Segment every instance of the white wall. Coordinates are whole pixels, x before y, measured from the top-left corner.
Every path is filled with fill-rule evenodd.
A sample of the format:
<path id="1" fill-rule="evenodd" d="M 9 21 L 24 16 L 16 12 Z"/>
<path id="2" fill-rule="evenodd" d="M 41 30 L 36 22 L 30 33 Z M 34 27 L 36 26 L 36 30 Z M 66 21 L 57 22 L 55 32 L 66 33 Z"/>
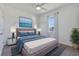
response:
<path id="1" fill-rule="evenodd" d="M 52 11 L 48 13 L 41 15 L 40 20 L 37 22 L 40 22 L 40 24 L 37 24 L 42 28 L 42 32 L 41 32 L 43 35 L 46 34 L 48 35 L 49 34 L 48 29 L 47 20 L 47 16 L 52 15 L 56 12 L 59 12 L 58 19 L 58 38 L 59 42 L 64 44 L 69 45 L 71 46 L 70 37 L 72 29 L 73 28 L 78 27 L 79 23 L 78 25 L 78 18 L 79 14 L 78 13 L 79 9 L 77 5 L 75 4 L 72 4 L 65 6 L 54 11 Z"/>
<path id="2" fill-rule="evenodd" d="M 77 26 L 79 29 L 79 4 L 76 4 L 77 10 Z"/>
<path id="3" fill-rule="evenodd" d="M 41 35 L 48 35 L 48 24 L 47 19 L 47 15 L 46 14 L 44 15 L 40 15 L 40 19 L 39 20 L 37 19 L 38 24 L 36 24 L 40 27 L 39 28 L 43 29 L 41 31 Z"/>
<path id="4" fill-rule="evenodd" d="M 77 17 L 78 13 L 77 15 L 77 9 L 76 5 L 69 5 L 71 6 L 67 6 L 63 8 L 59 11 L 59 18 L 58 19 L 59 23 L 59 27 L 58 25 L 59 29 L 59 42 L 64 44 L 69 45 L 71 46 L 71 42 L 70 41 L 71 37 L 70 36 L 72 32 L 72 28 L 76 28 L 77 26 L 77 19 L 78 21 Z"/>
<path id="5" fill-rule="evenodd" d="M 0 3 L 0 54 L 1 56 L 4 44 L 4 26 L 3 22 L 4 20 L 2 12 L 2 5 Z"/>
<path id="6" fill-rule="evenodd" d="M 4 14 L 5 22 L 4 20 L 5 26 L 5 39 L 7 39 L 10 35 L 10 29 L 12 26 L 19 27 L 19 16 L 28 17 L 28 18 L 32 18 L 33 24 L 33 26 L 36 25 L 36 19 L 34 15 L 27 12 L 28 11 L 25 12 L 21 10 L 7 6 L 4 6 L 4 10 L 3 8 L 4 12 Z"/>
<path id="7" fill-rule="evenodd" d="M 0 19 L 0 23 L 1 21 L 2 25 L 5 25 L 1 27 L 4 27 L 4 34 L 3 32 L 4 36 L 4 39 L 1 39 L 5 41 L 4 42 L 4 43 L 1 44 L 6 44 L 6 40 L 9 39 L 7 38 L 11 36 L 10 28 L 13 26 L 15 27 L 19 27 L 19 16 L 27 17 L 32 19 L 33 23 L 33 27 L 38 24 L 36 24 L 36 19 L 34 14 L 28 13 L 27 11 L 25 12 L 22 10 L 17 9 L 12 7 L 6 6 L 2 4 L 2 8 L 0 9 L 3 11 L 0 11 L 2 14 L 3 19 L 4 18 L 3 24 Z M 0 48 L 4 47 L 0 45 L 1 47 Z M 2 53 L 1 49 L 0 52 Z M 1 43 L 1 40 L 0 41 Z"/>

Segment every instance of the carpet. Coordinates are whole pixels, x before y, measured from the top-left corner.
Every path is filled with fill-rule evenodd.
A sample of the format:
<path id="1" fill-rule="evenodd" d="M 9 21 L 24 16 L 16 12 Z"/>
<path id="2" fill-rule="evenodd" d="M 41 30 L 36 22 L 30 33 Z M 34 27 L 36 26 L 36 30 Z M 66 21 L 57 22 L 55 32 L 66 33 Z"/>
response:
<path id="1" fill-rule="evenodd" d="M 60 56 L 64 50 L 65 50 L 66 46 L 60 45 L 59 46 L 52 50 L 48 53 L 44 56 Z M 15 47 L 12 47 L 11 50 L 12 56 L 22 56 L 22 54 L 20 52 L 19 55 L 15 49 Z"/>
<path id="2" fill-rule="evenodd" d="M 21 53 L 17 53 L 16 47 L 15 46 L 11 48 L 11 55 L 14 56 L 21 56 Z"/>
<path id="3" fill-rule="evenodd" d="M 48 53 L 44 56 L 60 56 L 63 52 L 65 50 L 66 46 L 59 46 L 57 47 L 49 52 L 50 53 Z"/>

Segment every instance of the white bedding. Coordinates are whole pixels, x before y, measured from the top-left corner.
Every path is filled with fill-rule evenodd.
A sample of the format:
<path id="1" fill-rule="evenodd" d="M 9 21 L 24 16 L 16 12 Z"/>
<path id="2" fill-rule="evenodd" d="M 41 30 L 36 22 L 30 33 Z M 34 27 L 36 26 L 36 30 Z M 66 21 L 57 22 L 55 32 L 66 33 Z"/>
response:
<path id="1" fill-rule="evenodd" d="M 45 39 L 41 39 L 29 42 L 24 43 L 24 47 L 27 51 L 30 55 L 31 54 L 40 50 L 44 48 L 52 43 L 53 43 L 54 46 L 57 42 L 58 41 L 54 38 L 43 38 Z"/>

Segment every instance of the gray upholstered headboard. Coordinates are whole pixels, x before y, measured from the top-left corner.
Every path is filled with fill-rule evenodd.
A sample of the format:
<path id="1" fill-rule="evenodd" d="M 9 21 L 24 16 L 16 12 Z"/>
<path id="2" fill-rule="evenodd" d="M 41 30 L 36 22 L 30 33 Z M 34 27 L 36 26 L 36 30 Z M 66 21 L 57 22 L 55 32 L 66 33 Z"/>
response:
<path id="1" fill-rule="evenodd" d="M 22 32 L 23 31 L 27 32 L 31 31 L 35 31 L 33 32 L 36 33 L 36 29 L 26 29 L 16 28 L 16 39 L 19 35 L 20 30 Z"/>

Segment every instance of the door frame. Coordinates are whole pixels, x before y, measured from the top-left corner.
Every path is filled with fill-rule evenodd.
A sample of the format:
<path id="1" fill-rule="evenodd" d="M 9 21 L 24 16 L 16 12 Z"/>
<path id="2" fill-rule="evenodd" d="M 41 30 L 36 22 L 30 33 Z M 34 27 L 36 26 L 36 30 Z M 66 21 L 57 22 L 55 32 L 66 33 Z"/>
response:
<path id="1" fill-rule="evenodd" d="M 56 21 L 56 25 L 55 23 L 56 29 L 56 35 L 55 33 L 57 41 L 59 37 L 58 26 L 58 15 L 49 15 L 51 16 L 47 16 L 47 23 L 48 27 L 47 25 L 48 29 L 48 35 L 50 36 L 49 26 L 48 28 L 49 24 L 48 23 L 48 18 L 51 17 L 55 17 Z"/>

